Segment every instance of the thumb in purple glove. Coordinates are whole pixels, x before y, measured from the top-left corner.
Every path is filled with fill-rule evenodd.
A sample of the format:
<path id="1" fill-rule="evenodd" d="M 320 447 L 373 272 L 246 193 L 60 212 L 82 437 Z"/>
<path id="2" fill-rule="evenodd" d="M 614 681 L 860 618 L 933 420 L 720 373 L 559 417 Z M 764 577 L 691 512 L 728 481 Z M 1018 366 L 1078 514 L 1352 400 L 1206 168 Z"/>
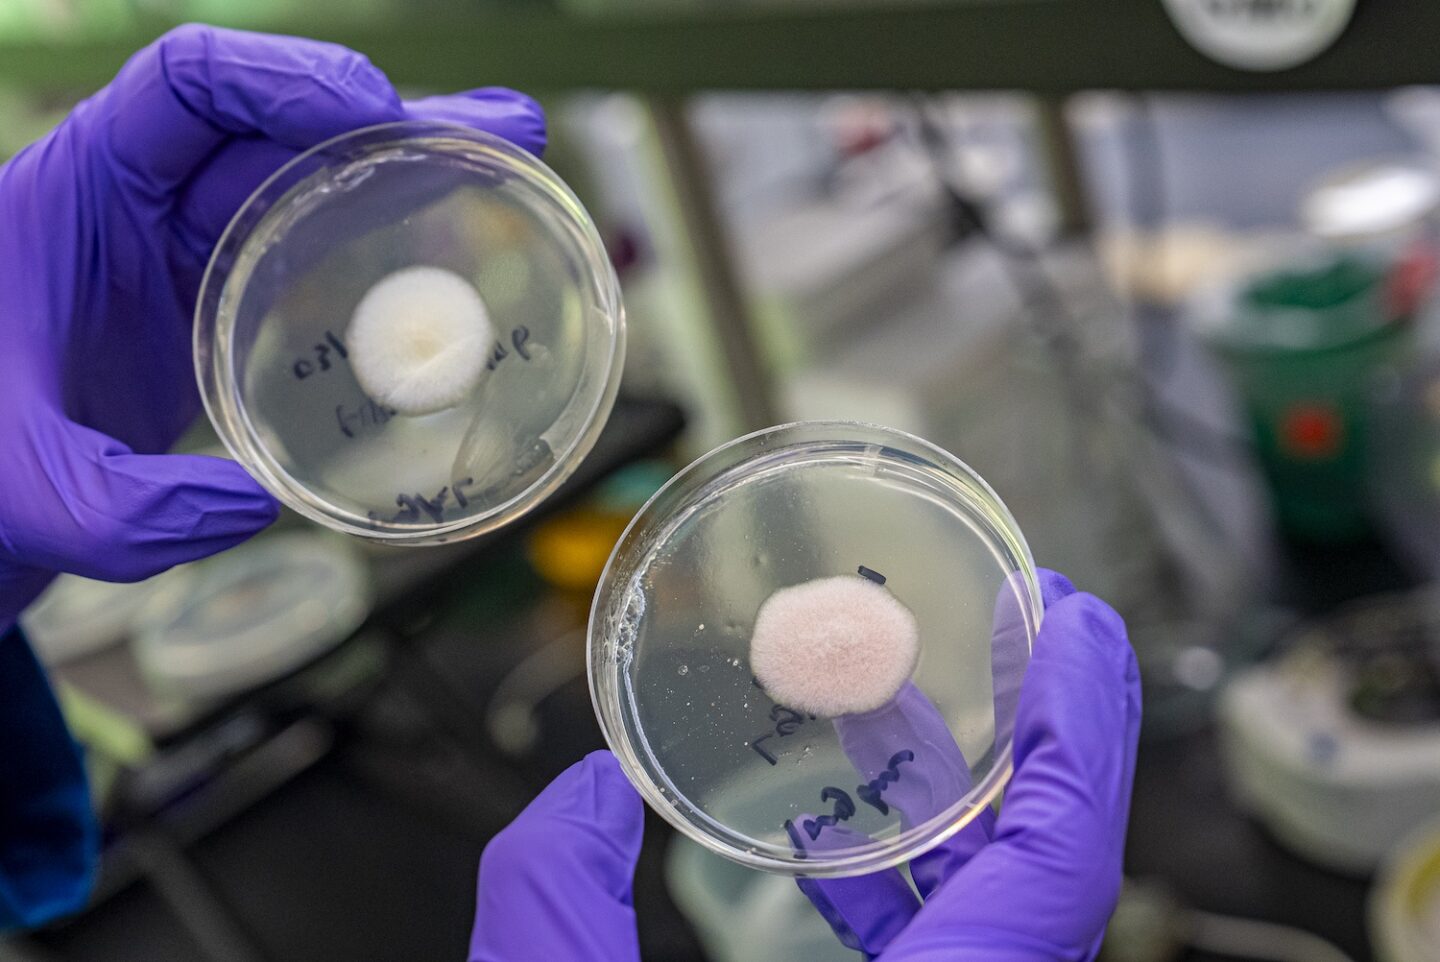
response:
<path id="1" fill-rule="evenodd" d="M 1019 700 L 1015 740 L 1016 771 L 997 822 L 995 840 L 942 885 L 885 956 L 886 962 L 912 962 L 935 958 L 1025 962 L 1093 959 L 1118 898 L 1141 712 L 1138 668 L 1119 615 L 1090 594 L 1072 593 L 1048 606 Z"/>
<path id="2" fill-rule="evenodd" d="M 598 750 L 560 775 L 518 817 L 489 843 L 481 859 L 476 915 L 469 956 L 470 962 L 519 962 L 524 959 L 551 962 L 617 962 L 640 959 L 631 881 L 641 846 L 644 806 L 611 753 Z"/>
<path id="3" fill-rule="evenodd" d="M 964 796 L 972 784 L 969 767 L 942 714 L 914 684 L 908 681 L 889 704 L 873 712 L 838 717 L 833 722 L 845 753 L 861 779 L 870 785 L 885 784 L 884 795 L 871 801 L 896 810 L 905 831 L 944 813 L 955 800 Z M 913 918 L 921 906 L 904 875 L 896 868 L 864 876 L 831 879 L 799 878 L 797 883 L 845 946 L 873 956 L 879 954 Z M 991 839 L 994 815 L 986 808 L 943 844 L 911 861 L 910 872 L 916 888 L 924 895 Z M 797 853 L 854 849 L 872 840 L 839 824 L 813 831 L 818 822 L 803 817 L 798 823 L 810 831 L 799 831 L 787 824 Z M 893 775 L 893 781 L 878 781 Z"/>
<path id="4" fill-rule="evenodd" d="M 896 899 L 890 872 L 852 879 L 802 881 L 802 887 L 845 941 L 868 932 L 860 947 L 885 962 L 916 962 L 945 959 L 949 962 L 1045 962 L 1093 959 L 1117 896 L 1140 716 L 1138 671 L 1120 619 L 1107 605 L 1090 595 L 1078 594 L 1064 577 L 1045 570 L 1040 579 L 1047 610 L 1019 696 L 1014 745 L 1016 771 L 994 830 L 987 819 L 976 820 L 954 837 L 912 863 L 911 871 L 924 906 Z M 842 733 L 848 754 L 863 772 L 867 744 L 886 735 L 867 726 L 864 716 L 846 720 Z M 939 731 L 921 694 L 902 691 L 892 710 L 918 731 Z M 906 813 L 908 823 L 928 817 L 922 791 L 909 801 L 918 810 Z M 952 759 L 937 769 L 953 780 L 963 769 Z M 1005 633 L 1003 593 L 996 617 L 997 640 Z M 897 724 L 887 716 L 884 728 Z"/>

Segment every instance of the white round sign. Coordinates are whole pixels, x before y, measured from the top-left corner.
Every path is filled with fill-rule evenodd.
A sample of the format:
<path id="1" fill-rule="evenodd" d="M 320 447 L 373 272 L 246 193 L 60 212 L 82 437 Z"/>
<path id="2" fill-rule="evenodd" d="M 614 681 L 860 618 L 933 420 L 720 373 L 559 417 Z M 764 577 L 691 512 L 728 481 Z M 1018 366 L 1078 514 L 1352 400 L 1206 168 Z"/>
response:
<path id="1" fill-rule="evenodd" d="M 1286 69 L 1306 62 L 1331 45 L 1341 34 L 1350 20 L 1356 0 L 1163 0 L 1170 17 L 1183 36 L 1198 50 L 1222 64 L 1243 70 L 1266 71 Z"/>

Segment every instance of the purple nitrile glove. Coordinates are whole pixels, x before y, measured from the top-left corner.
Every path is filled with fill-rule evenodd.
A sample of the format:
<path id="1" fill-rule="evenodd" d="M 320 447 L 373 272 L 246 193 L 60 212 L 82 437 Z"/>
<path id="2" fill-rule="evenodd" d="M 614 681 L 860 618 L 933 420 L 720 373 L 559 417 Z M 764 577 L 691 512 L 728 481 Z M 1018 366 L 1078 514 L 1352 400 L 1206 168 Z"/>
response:
<path id="1" fill-rule="evenodd" d="M 1119 615 L 1094 596 L 1077 592 L 1063 576 L 1042 570 L 1040 579 L 1046 612 L 1020 692 L 1015 718 L 1014 773 L 997 820 L 977 819 L 949 841 L 912 862 L 912 875 L 924 905 L 894 900 L 886 873 L 845 880 L 802 880 L 802 887 L 845 941 L 862 934 L 864 951 L 884 962 L 1085 962 L 1094 958 L 1120 890 L 1124 841 L 1140 723 L 1140 687 L 1135 659 Z M 867 738 L 889 740 L 888 724 L 865 733 L 866 718 L 843 721 L 846 752 L 863 772 L 858 756 Z M 927 722 L 923 696 L 902 697 L 896 703 L 915 725 L 940 737 L 943 721 Z M 996 620 L 997 642 L 1006 630 L 1006 595 L 1002 593 Z M 923 796 L 914 795 L 917 811 L 904 813 L 906 822 L 927 817 Z"/>
<path id="2" fill-rule="evenodd" d="M 212 457 L 163 455 L 200 410 L 191 355 L 191 319 L 202 272 L 219 235 L 245 198 L 285 161 L 324 139 L 362 126 L 410 118 L 451 121 L 490 131 L 537 153 L 544 147 L 544 121 L 537 104 L 519 93 L 494 88 L 406 103 L 364 57 L 337 45 L 190 25 L 173 31 L 133 56 L 110 85 L 79 105 L 57 129 L 0 168 L 0 634 L 59 571 L 116 581 L 137 580 L 239 543 L 274 520 L 278 506 L 237 464 Z"/>
<path id="3" fill-rule="evenodd" d="M 1014 728 L 1015 773 L 998 819 L 984 813 L 944 844 L 910 863 L 921 905 L 896 869 L 852 879 L 803 880 L 802 886 L 847 944 L 855 944 L 884 962 L 1078 962 L 1093 959 L 1118 894 L 1140 715 L 1138 671 L 1120 618 L 1100 600 L 1076 591 L 1062 576 L 1042 570 L 1040 580 L 1047 611 L 1019 695 Z M 629 885 L 640 846 L 641 802 L 612 757 L 601 751 L 566 772 L 488 846 L 480 870 L 478 907 L 470 962 L 629 960 L 639 957 Z M 926 764 L 905 769 L 884 795 L 909 825 L 924 820 L 968 782 L 969 772 L 940 715 L 912 684 L 877 713 L 836 720 L 842 744 L 858 771 L 870 777 L 886 762 L 879 757 L 902 733 Z M 1019 673 L 1014 659 L 1006 658 L 1015 639 L 1003 592 L 995 618 L 997 702 Z M 821 834 L 813 845 L 854 845 L 856 838 Z"/>
<path id="4" fill-rule="evenodd" d="M 878 802 L 897 813 L 904 831 L 945 815 L 955 801 L 965 796 L 973 784 L 970 768 L 943 715 L 913 682 L 907 682 L 885 707 L 862 714 L 840 716 L 833 721 L 842 748 L 863 782 L 884 785 Z M 826 880 L 802 877 L 796 881 L 845 946 L 878 956 L 920 909 L 920 904 L 901 871 L 893 869 L 865 876 Z M 1013 732 L 1017 704 L 1030 654 L 1029 625 L 1017 576 L 1006 581 L 997 595 L 991 634 L 991 686 L 994 702 L 994 741 L 1004 744 Z M 932 891 L 993 839 L 994 812 L 985 807 L 943 844 L 914 858 L 909 865 L 910 876 L 919 892 Z M 870 839 L 836 824 L 811 835 L 818 823 L 810 822 L 807 831 L 790 833 L 797 852 L 856 848 Z"/>
<path id="5" fill-rule="evenodd" d="M 643 803 L 611 753 L 598 750 L 561 774 L 528 807 L 487 845 L 480 863 L 476 914 L 469 955 L 470 962 L 516 962 L 533 959 L 548 962 L 635 962 L 640 956 L 632 894 L 633 874 L 640 850 L 644 818 Z"/>
<path id="6" fill-rule="evenodd" d="M 905 831 L 940 814 L 968 792 L 972 784 L 969 767 L 943 716 L 913 683 L 908 681 L 888 704 L 870 713 L 838 717 L 833 722 L 845 753 L 862 780 L 870 783 L 888 769 L 895 777 L 878 801 L 898 814 Z M 921 907 L 908 882 L 897 868 L 862 876 L 832 879 L 801 878 L 796 881 L 845 946 L 875 955 L 894 939 Z M 992 839 L 994 812 L 985 809 L 944 844 L 911 860 L 910 874 L 921 892 L 932 888 Z M 841 824 L 822 828 L 813 839 L 808 831 L 790 831 L 796 851 L 813 852 L 853 849 L 871 840 Z M 891 767 L 901 749 L 907 752 L 902 763 Z"/>

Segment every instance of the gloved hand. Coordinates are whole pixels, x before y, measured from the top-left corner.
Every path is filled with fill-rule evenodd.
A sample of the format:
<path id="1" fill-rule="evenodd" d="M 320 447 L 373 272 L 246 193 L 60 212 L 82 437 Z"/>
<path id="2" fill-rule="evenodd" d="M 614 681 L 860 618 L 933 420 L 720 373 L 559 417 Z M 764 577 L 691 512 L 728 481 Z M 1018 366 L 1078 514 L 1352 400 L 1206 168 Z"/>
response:
<path id="1" fill-rule="evenodd" d="M 494 88 L 403 103 L 383 74 L 359 54 L 327 43 L 194 26 L 174 30 L 131 58 L 111 84 L 78 106 L 57 129 L 0 168 L 0 634 L 60 570 L 112 581 L 132 581 L 227 548 L 269 524 L 278 513 L 274 500 L 235 463 L 210 457 L 163 455 L 200 410 L 191 355 L 191 319 L 203 269 L 220 234 L 241 203 L 268 175 L 301 150 L 350 129 L 406 118 L 454 121 L 493 132 L 537 153 L 544 147 L 544 121 L 537 104 L 520 94 Z"/>
<path id="2" fill-rule="evenodd" d="M 1047 609 L 1019 695 L 1014 738 L 1015 772 L 998 819 L 979 818 L 951 840 L 911 864 L 923 906 L 892 871 L 852 879 L 802 880 L 802 887 L 846 942 L 885 962 L 1076 962 L 1093 959 L 1118 895 L 1140 716 L 1139 673 L 1121 621 L 1112 609 L 1051 571 L 1040 574 Z M 610 753 L 596 752 L 560 776 L 486 848 L 480 867 L 477 911 L 470 962 L 633 960 L 639 956 L 630 884 L 641 841 L 643 805 Z M 926 708 L 912 697 L 897 711 L 918 730 L 927 727 Z M 842 742 L 854 760 L 864 752 L 863 732 L 842 729 Z"/>

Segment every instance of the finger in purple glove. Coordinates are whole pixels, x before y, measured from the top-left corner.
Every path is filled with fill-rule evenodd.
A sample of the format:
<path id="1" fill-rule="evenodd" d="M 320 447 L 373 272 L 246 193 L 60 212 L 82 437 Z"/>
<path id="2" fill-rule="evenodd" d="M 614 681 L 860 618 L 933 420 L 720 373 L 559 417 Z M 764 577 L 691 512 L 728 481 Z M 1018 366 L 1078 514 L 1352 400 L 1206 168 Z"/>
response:
<path id="1" fill-rule="evenodd" d="M 866 714 L 840 717 L 833 721 L 846 755 L 865 782 L 860 791 L 873 793 L 862 800 L 883 810 L 895 809 L 904 830 L 922 824 L 949 808 L 969 791 L 972 783 L 969 767 L 943 716 L 914 684 L 908 682 L 887 706 Z M 877 956 L 921 908 L 897 869 L 857 877 L 834 879 L 799 879 L 800 887 L 846 946 Z M 909 872 L 922 899 L 947 877 L 990 841 L 994 815 L 985 808 L 944 843 L 911 861 Z M 792 843 L 812 851 L 859 846 L 870 839 L 839 825 L 824 828 L 812 842 L 805 832 L 792 832 Z"/>
<path id="2" fill-rule="evenodd" d="M 906 684 L 888 706 L 867 714 L 837 718 L 834 723 L 845 753 L 868 784 L 876 785 L 885 773 L 882 802 L 898 810 L 904 829 L 923 823 L 946 810 L 972 788 L 970 768 L 941 713 L 912 682 Z M 891 897 L 889 872 L 846 880 L 806 879 L 800 885 L 845 944 L 850 945 L 849 934 L 858 931 L 884 934 L 884 938 L 870 938 L 863 947 L 876 955 L 918 910 L 920 905 Z M 993 621 L 991 659 L 997 745 L 1007 741 L 1012 730 L 1016 703 L 1030 653 L 1031 623 L 1014 576 L 998 593 Z M 946 879 L 955 873 L 991 840 L 995 816 L 987 807 L 948 839 L 910 862 L 910 873 L 921 898 L 926 898 Z M 1052 601 L 1073 590 L 1062 577 L 1043 571 L 1042 586 Z M 802 833 L 796 847 L 806 842 Z"/>
<path id="3" fill-rule="evenodd" d="M 992 625 L 991 667 L 995 725 L 994 743 L 998 746 L 1011 742 L 1019 696 L 1031 655 L 1031 638 L 1034 630 L 1024 601 L 1025 593 L 1019 590 L 1019 577 L 1017 573 L 1009 578 L 998 594 Z M 996 817 L 992 809 L 987 808 L 951 838 L 911 861 L 910 870 L 921 896 L 926 899 L 947 879 L 956 873 L 993 838 Z M 1064 575 L 1041 568 L 1038 573 L 1042 604 L 1045 608 L 1075 591 Z M 937 739 L 940 732 L 933 726 L 944 721 L 932 705 L 933 719 L 928 724 Z M 964 790 L 968 789 L 969 771 L 966 765 Z M 965 765 L 962 754 L 958 763 Z"/>
<path id="4" fill-rule="evenodd" d="M 476 917 L 469 957 L 470 962 L 582 962 L 639 960 L 639 951 L 631 884 L 641 845 L 644 805 L 611 753 L 598 750 L 560 775 L 485 848 L 479 871 Z"/>
<path id="5" fill-rule="evenodd" d="M 863 876 L 828 879 L 800 877 L 796 883 L 835 933 L 842 945 L 870 956 L 876 955 L 895 938 L 920 908 L 920 903 L 901 871 L 893 868 Z M 786 825 L 796 849 L 812 853 L 852 849 L 869 842 L 870 838 L 843 825 L 826 826 L 812 839 L 793 822 Z M 797 822 L 813 821 L 813 815 L 804 815 Z"/>
<path id="6" fill-rule="evenodd" d="M 543 154 L 547 141 L 547 133 L 544 115 L 540 105 L 527 95 L 507 88 L 487 87 L 454 94 L 404 101 L 403 108 L 408 119 L 447 122 L 483 130 L 501 137 L 538 156 Z"/>
<path id="7" fill-rule="evenodd" d="M 94 130 L 99 143 L 161 199 L 169 195 L 218 147 L 232 137 L 258 135 L 291 149 L 302 149 L 356 127 L 402 118 L 401 101 L 386 77 L 361 54 L 334 44 L 296 38 L 284 38 L 192 24 L 177 28 L 135 55 L 107 88 L 77 111 L 77 122 Z"/>
<path id="8" fill-rule="evenodd" d="M 199 456 L 134 454 L 120 442 L 43 410 L 32 413 L 24 440 L 26 449 L 15 452 L 22 475 L 7 480 L 22 497 L 12 504 L 0 504 L 6 547 L 29 566 L 66 571 L 110 582 L 140 580 L 181 563 L 209 555 L 240 542 L 275 520 L 279 507 L 239 465 L 223 459 Z"/>
<path id="9" fill-rule="evenodd" d="M 1018 704 L 1015 745 L 1016 771 L 997 822 L 995 840 L 940 886 L 884 956 L 886 962 L 913 962 L 941 958 L 958 962 L 1031 962 L 1093 959 L 1120 888 L 1124 840 L 1140 719 L 1140 689 L 1134 656 L 1119 615 L 1094 596 L 1077 592 L 1048 605 Z M 1047 600 L 1070 586 L 1056 575 L 1047 575 Z"/>
<path id="10" fill-rule="evenodd" d="M 190 244 L 207 255 L 241 205 L 264 181 L 301 152 L 263 137 L 247 137 L 231 140 L 217 154 L 214 160 L 185 187 L 184 228 Z M 454 123 L 495 134 L 539 156 L 546 144 L 546 122 L 538 103 L 524 94 L 503 88 L 484 88 L 461 93 L 430 97 L 401 103 L 402 116 L 385 117 L 389 120 L 409 119 Z M 444 195 L 445 184 L 426 185 L 423 190 L 435 196 Z M 353 124 L 352 128 L 367 126 L 373 122 Z"/>

